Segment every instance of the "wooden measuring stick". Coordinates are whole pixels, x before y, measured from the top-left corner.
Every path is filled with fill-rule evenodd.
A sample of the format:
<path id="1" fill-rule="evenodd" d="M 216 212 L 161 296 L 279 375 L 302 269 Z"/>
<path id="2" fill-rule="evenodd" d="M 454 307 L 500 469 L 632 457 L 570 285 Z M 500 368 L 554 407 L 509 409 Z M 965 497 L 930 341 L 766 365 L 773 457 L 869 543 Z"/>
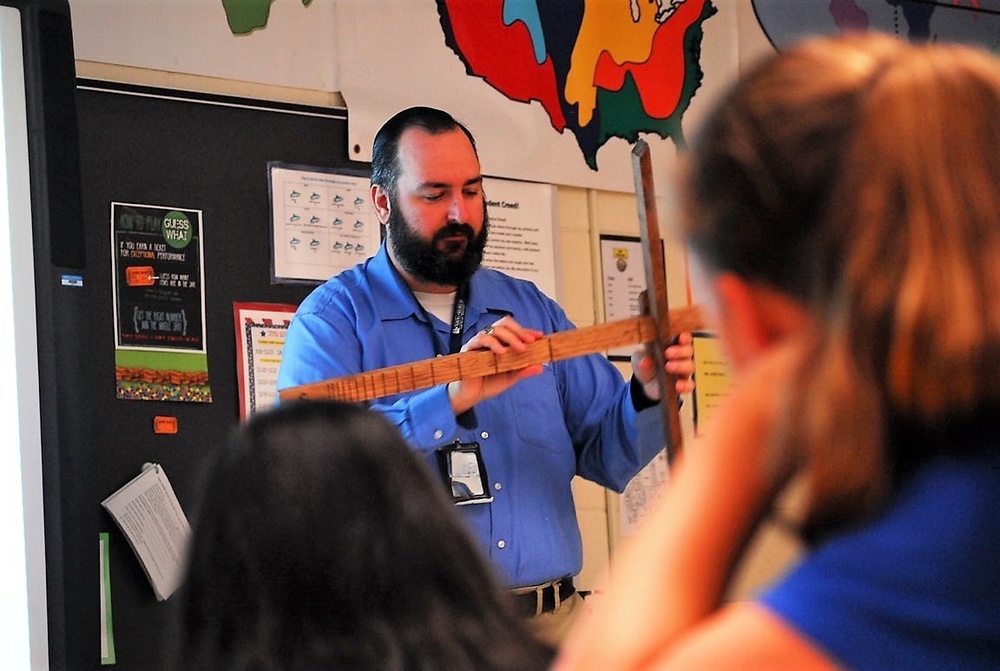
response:
<path id="1" fill-rule="evenodd" d="M 643 312 L 649 313 L 638 317 L 552 334 L 529 344 L 523 353 L 506 352 L 499 355 L 488 350 L 468 351 L 292 387 L 278 392 L 281 400 L 320 399 L 362 402 L 458 381 L 516 370 L 531 365 L 547 363 L 630 345 L 645 343 L 656 365 L 657 377 L 663 399 L 660 404 L 666 434 L 669 438 L 667 446 L 668 464 L 681 449 L 683 441 L 676 388 L 665 372 L 664 349 L 676 334 L 702 329 L 701 311 L 695 306 L 671 310 L 667 298 L 667 290 L 648 143 L 640 139 L 632 150 L 632 161 L 647 282 Z"/>
<path id="2" fill-rule="evenodd" d="M 278 392 L 282 400 L 308 399 L 313 401 L 322 399 L 360 402 L 408 392 L 457 381 L 510 371 L 536 364 L 541 364 L 604 351 L 612 348 L 648 342 L 656 338 L 656 325 L 650 317 L 643 316 L 551 334 L 531 343 L 523 353 L 509 352 L 498 354 L 488 350 L 475 350 L 427 359 L 289 388 Z M 670 318 L 674 332 L 695 330 L 701 327 L 701 313 L 695 306 L 671 313 Z"/>

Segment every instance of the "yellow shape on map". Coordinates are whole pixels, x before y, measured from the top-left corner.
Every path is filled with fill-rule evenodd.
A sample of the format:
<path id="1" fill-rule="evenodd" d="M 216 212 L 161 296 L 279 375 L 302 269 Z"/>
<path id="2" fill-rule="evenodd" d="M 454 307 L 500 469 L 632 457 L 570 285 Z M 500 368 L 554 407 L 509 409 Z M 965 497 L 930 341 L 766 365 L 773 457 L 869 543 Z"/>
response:
<path id="1" fill-rule="evenodd" d="M 571 57 L 571 62 L 566 82 L 565 98 L 569 104 L 578 104 L 578 120 L 580 128 L 590 124 L 596 105 L 595 70 L 601 54 L 606 51 L 616 64 L 641 63 L 649 58 L 652 48 L 653 36 L 660 25 L 656 20 L 656 5 L 625 1 L 587 0 L 584 6 L 584 13 L 578 38 Z M 638 17 L 633 17 L 633 11 L 637 13 Z"/>

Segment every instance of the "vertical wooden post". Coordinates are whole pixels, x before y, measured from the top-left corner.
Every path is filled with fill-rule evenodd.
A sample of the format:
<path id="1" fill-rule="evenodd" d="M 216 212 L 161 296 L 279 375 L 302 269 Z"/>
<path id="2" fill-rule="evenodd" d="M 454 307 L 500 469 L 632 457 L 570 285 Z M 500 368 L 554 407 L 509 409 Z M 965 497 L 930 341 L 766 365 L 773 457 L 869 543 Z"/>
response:
<path id="1" fill-rule="evenodd" d="M 666 451 L 668 463 L 672 463 L 675 456 L 682 448 L 683 438 L 679 413 L 679 400 L 675 385 L 664 370 L 665 361 L 664 350 L 676 334 L 670 333 L 669 306 L 663 251 L 656 207 L 654 185 L 649 147 L 645 141 L 638 139 L 632 151 L 632 163 L 646 276 L 646 306 L 657 327 L 657 340 L 649 345 L 651 355 L 656 365 L 657 377 L 661 392 L 661 410 L 663 417 L 664 434 L 667 439 Z"/>

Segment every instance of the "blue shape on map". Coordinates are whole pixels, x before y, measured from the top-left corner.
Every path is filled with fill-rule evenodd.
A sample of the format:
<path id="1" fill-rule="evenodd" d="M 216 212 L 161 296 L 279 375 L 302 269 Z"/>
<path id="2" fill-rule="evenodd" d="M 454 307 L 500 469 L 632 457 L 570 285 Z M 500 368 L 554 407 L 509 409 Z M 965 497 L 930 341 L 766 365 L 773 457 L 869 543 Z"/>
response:
<path id="1" fill-rule="evenodd" d="M 542 29 L 541 20 L 536 0 L 507 0 L 503 7 L 503 21 L 508 27 L 518 21 L 522 21 L 528 29 L 532 44 L 536 63 L 540 64 L 545 61 L 547 53 L 544 33 Z"/>

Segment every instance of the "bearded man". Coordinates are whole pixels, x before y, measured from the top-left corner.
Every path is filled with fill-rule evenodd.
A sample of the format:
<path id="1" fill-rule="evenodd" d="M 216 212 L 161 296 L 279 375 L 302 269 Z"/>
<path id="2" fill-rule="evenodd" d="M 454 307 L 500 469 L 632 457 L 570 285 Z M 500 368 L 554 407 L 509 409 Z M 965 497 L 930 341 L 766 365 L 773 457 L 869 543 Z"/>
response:
<path id="1" fill-rule="evenodd" d="M 594 354 L 379 399 L 370 406 L 388 417 L 434 470 L 440 470 L 472 533 L 511 590 L 513 607 L 525 615 L 543 640 L 557 644 L 581 601 L 572 581 L 582 568 L 583 549 L 571 484 L 576 474 L 619 492 L 664 446 L 660 416 L 648 382 L 656 376 L 650 358 L 638 363 L 632 379 L 627 381 L 605 357 Z M 278 385 L 280 389 L 468 350 L 519 351 L 545 335 L 574 328 L 562 309 L 533 284 L 481 266 L 489 226 L 480 165 L 473 135 L 446 111 L 417 106 L 396 114 L 376 133 L 372 155 L 371 198 L 380 221 L 385 227 L 385 239 L 376 256 L 318 286 L 299 307 L 288 329 Z M 666 351 L 666 369 L 682 392 L 690 391 L 693 366 L 689 333 Z"/>

